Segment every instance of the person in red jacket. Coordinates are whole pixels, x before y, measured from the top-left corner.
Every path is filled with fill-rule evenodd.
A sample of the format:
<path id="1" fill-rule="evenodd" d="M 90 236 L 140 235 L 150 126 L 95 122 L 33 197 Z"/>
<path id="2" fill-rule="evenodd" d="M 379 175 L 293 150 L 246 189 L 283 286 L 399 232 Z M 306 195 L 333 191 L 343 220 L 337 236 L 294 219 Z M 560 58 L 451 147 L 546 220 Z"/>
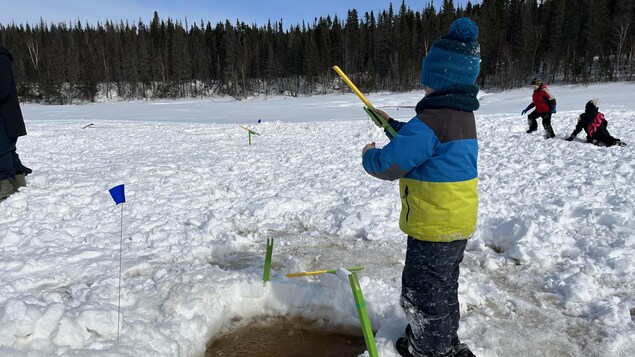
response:
<path id="1" fill-rule="evenodd" d="M 551 115 L 556 113 L 556 98 L 547 90 L 547 86 L 538 78 L 534 78 L 530 83 L 534 91 L 532 97 L 532 102 L 523 110 L 521 114 L 524 115 L 530 110 L 535 107 L 536 109 L 529 114 L 528 117 L 529 128 L 526 133 L 531 133 L 537 130 L 537 118 L 542 117 L 542 124 L 545 131 L 545 138 L 547 139 L 556 137 L 551 125 Z"/>

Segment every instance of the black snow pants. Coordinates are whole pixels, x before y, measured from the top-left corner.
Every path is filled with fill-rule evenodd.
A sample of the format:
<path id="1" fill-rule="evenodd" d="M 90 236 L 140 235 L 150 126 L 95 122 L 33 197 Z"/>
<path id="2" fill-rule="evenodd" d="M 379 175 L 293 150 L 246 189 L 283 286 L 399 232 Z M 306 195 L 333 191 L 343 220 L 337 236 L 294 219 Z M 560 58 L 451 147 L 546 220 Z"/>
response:
<path id="1" fill-rule="evenodd" d="M 595 133 L 592 137 L 587 136 L 587 142 L 592 143 L 598 146 L 606 146 L 608 147 L 621 144 L 621 140 L 612 136 L 608 131 L 607 124 L 606 120 Z"/>
<path id="2" fill-rule="evenodd" d="M 409 335 L 410 344 L 418 355 L 427 356 L 442 356 L 447 354 L 452 347 L 459 345 L 458 331 L 460 314 L 458 296 L 458 288 L 459 266 L 462 260 L 467 241 L 461 240 L 450 242 L 428 242 L 417 240 L 408 236 L 406 259 L 402 277 L 401 305 L 405 312 L 411 327 Z"/>
<path id="3" fill-rule="evenodd" d="M 555 135 L 551 125 L 551 112 L 544 113 L 540 113 L 535 110 L 529 114 L 528 117 L 529 130 L 527 132 L 529 133 L 537 130 L 537 118 L 542 117 L 542 124 L 545 131 L 545 138 L 551 138 L 555 137 Z"/>

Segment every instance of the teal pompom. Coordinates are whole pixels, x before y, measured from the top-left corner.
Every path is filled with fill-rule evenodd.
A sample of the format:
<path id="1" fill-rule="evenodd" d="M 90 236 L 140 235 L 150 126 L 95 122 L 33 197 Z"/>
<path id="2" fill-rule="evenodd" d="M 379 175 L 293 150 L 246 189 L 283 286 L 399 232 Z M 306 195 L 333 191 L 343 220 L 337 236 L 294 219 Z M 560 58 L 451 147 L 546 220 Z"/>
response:
<path id="1" fill-rule="evenodd" d="M 448 33 L 447 37 L 456 40 L 466 43 L 469 42 L 476 41 L 478 37 L 478 29 L 475 23 L 470 19 L 466 17 L 457 19 L 453 22 Z"/>

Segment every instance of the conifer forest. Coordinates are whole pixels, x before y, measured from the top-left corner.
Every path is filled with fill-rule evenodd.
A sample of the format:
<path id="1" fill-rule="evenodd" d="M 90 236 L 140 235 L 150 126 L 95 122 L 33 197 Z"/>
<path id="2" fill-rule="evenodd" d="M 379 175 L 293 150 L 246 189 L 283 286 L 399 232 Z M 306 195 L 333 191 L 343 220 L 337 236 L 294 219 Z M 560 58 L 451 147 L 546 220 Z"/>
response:
<path id="1" fill-rule="evenodd" d="M 477 84 L 484 88 L 506 89 L 527 85 L 531 78 L 538 77 L 549 83 L 581 83 L 611 81 L 631 81 L 635 79 L 635 0 L 486 0 L 457 7 L 452 0 L 443 0 L 439 10 L 430 2 L 420 8 L 411 8 L 398 2 L 378 13 L 359 13 L 354 9 L 349 10 L 345 18 L 327 16 L 315 18 L 311 23 L 291 24 L 272 19 L 265 25 L 248 24 L 237 20 L 211 23 L 201 19 L 176 20 L 162 17 L 156 11 L 150 23 L 124 21 L 89 24 L 80 22 L 25 24 L 0 24 L 0 42 L 7 46 L 14 56 L 14 68 L 21 100 L 60 104 L 91 101 L 101 98 L 131 99 L 200 97 L 225 94 L 241 99 L 255 94 L 272 95 L 309 95 L 344 90 L 331 66 L 339 65 L 364 92 L 381 91 L 406 91 L 418 88 L 422 60 L 435 39 L 446 33 L 453 20 L 467 15 L 478 24 L 482 63 Z"/>

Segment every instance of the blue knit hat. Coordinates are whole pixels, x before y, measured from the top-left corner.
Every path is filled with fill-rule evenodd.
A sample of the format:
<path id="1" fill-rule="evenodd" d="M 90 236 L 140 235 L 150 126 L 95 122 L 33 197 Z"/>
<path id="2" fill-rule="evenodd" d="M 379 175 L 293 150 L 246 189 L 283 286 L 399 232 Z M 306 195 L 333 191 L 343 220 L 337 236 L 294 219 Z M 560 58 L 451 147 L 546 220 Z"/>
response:
<path id="1" fill-rule="evenodd" d="M 460 18 L 453 22 L 447 35 L 441 37 L 433 43 L 427 55 L 424 59 L 422 65 L 421 84 L 438 91 L 449 87 L 474 84 L 480 70 L 480 47 L 477 41 L 478 35 L 478 29 L 475 23 L 467 17 Z"/>

